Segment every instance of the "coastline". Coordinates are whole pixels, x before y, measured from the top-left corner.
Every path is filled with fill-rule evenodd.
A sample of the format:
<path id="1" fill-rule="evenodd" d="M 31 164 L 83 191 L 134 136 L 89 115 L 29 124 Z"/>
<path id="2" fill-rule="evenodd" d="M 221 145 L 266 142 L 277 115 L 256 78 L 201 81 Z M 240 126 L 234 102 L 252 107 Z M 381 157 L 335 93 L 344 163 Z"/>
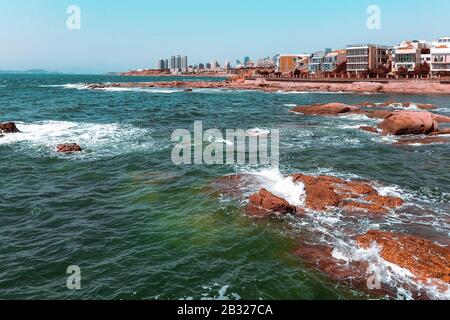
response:
<path id="1" fill-rule="evenodd" d="M 207 81 L 194 81 L 190 82 L 180 81 L 156 82 L 116 83 L 107 83 L 91 84 L 87 86 L 91 89 L 118 88 L 142 87 L 143 88 L 184 88 L 188 91 L 192 89 L 220 89 L 243 90 L 257 90 L 265 92 L 325 92 L 336 93 L 340 92 L 370 94 L 381 93 L 414 94 L 441 94 L 445 95 L 450 94 L 450 83 L 437 80 L 399 80 L 371 81 L 357 80 L 353 81 L 319 80 L 290 81 L 285 79 L 269 80 L 262 78 L 255 78 L 249 77 L 215 82 Z"/>

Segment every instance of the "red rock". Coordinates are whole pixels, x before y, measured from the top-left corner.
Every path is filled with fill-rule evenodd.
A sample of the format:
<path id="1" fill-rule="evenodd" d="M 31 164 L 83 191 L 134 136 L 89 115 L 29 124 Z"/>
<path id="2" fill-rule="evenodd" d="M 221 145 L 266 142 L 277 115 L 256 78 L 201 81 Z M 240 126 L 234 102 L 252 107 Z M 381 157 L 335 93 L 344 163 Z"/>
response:
<path id="1" fill-rule="evenodd" d="M 254 210 L 257 209 L 262 209 L 269 212 L 274 212 L 282 214 L 296 214 L 297 210 L 295 206 L 290 205 L 287 201 L 281 198 L 274 195 L 265 189 L 261 189 L 259 192 L 251 196 L 249 200 L 251 205 L 250 208 L 250 214 L 261 216 L 262 215 L 260 210 Z"/>
<path id="2" fill-rule="evenodd" d="M 371 110 L 369 111 L 362 111 L 361 113 L 369 117 L 370 118 L 380 119 L 384 119 L 389 117 L 392 115 L 392 111 L 386 110 Z"/>
<path id="3" fill-rule="evenodd" d="M 314 177 L 301 174 L 293 175 L 294 182 L 301 182 L 305 185 L 306 199 L 306 207 L 313 210 L 323 211 L 330 209 L 343 208 L 351 211 L 363 209 L 369 213 L 386 213 L 391 209 L 403 205 L 403 201 L 399 198 L 379 196 L 377 191 L 367 183 L 355 181 L 346 181 L 342 179 L 334 177 L 322 176 Z"/>
<path id="4" fill-rule="evenodd" d="M 445 135 L 450 134 L 450 128 L 442 128 L 444 129 L 440 129 L 431 133 L 430 135 L 434 135 L 432 136 L 439 135 Z"/>
<path id="5" fill-rule="evenodd" d="M 80 146 L 76 144 L 72 143 L 73 144 L 61 144 L 57 146 L 57 152 L 62 153 L 68 153 L 81 152 L 82 150 Z"/>
<path id="6" fill-rule="evenodd" d="M 389 208 L 393 209 L 404 205 L 404 201 L 400 198 L 396 197 L 385 196 L 381 196 L 377 194 L 374 194 L 367 196 L 364 200 L 375 204 L 380 206 Z"/>
<path id="7" fill-rule="evenodd" d="M 370 231 L 366 234 L 357 238 L 358 245 L 364 248 L 369 248 L 375 242 L 380 248 L 380 255 L 387 261 L 409 270 L 413 274 L 420 280 L 425 282 L 431 279 L 437 279 L 450 284 L 450 249 L 445 247 L 440 246 L 428 240 L 417 238 L 412 236 L 380 231 Z"/>
<path id="8" fill-rule="evenodd" d="M 363 202 L 349 201 L 351 202 L 347 202 L 344 204 L 344 208 L 350 211 L 360 211 L 367 212 L 373 214 L 385 214 L 389 212 L 390 211 L 386 208 L 381 206 L 373 203 L 367 203 Z"/>
<path id="9" fill-rule="evenodd" d="M 402 139 L 396 142 L 395 145 L 399 145 L 399 146 L 403 145 L 420 144 L 424 145 L 436 143 L 450 143 L 450 139 L 448 138 L 431 136 L 433 137 L 418 138 L 414 138 Z"/>
<path id="10" fill-rule="evenodd" d="M 9 123 L 5 123 L 1 124 L 0 122 L 0 133 L 18 133 L 20 132 L 18 128 L 16 126 L 14 122 L 7 122 Z"/>
<path id="11" fill-rule="evenodd" d="M 432 117 L 434 121 L 435 121 L 439 123 L 450 123 L 450 117 L 446 116 L 444 116 L 436 114 L 431 114 Z"/>
<path id="12" fill-rule="evenodd" d="M 358 104 L 355 106 L 360 107 L 372 107 L 376 106 L 376 104 L 371 102 L 365 102 Z"/>
<path id="13" fill-rule="evenodd" d="M 394 112 L 382 122 L 378 126 L 379 129 L 383 130 L 383 134 L 403 135 L 410 134 L 427 134 L 432 132 L 437 129 L 437 123 L 433 119 L 432 114 L 428 112 L 419 112 L 399 111 Z"/>
<path id="14" fill-rule="evenodd" d="M 416 103 L 416 106 L 420 109 L 425 110 L 429 110 L 438 109 L 432 104 L 424 104 Z"/>
<path id="15" fill-rule="evenodd" d="M 330 104 L 319 105 L 299 106 L 291 111 L 301 113 L 307 115 L 337 115 L 347 113 L 357 110 L 359 108 L 340 103 L 328 103 Z"/>
<path id="16" fill-rule="evenodd" d="M 378 134 L 378 129 L 374 127 L 368 126 L 361 126 L 360 129 L 364 131 L 371 132 L 369 133 L 374 133 Z"/>

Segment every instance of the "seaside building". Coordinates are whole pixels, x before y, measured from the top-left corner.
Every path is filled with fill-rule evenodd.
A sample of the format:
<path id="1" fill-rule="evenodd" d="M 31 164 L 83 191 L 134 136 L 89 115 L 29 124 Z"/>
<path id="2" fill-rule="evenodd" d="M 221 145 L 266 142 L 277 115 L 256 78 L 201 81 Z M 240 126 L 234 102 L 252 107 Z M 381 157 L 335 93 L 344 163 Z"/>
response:
<path id="1" fill-rule="evenodd" d="M 225 61 L 224 65 L 224 69 L 227 70 L 231 70 L 232 68 L 231 67 L 231 63 L 229 61 Z"/>
<path id="2" fill-rule="evenodd" d="M 326 54 L 330 53 L 332 49 L 325 49 L 325 51 L 320 51 L 312 54 L 308 65 L 308 69 L 309 73 L 318 73 L 323 71 L 323 65 L 325 58 Z"/>
<path id="3" fill-rule="evenodd" d="M 412 71 L 422 63 L 422 51 L 428 48 L 428 44 L 424 41 L 412 40 L 414 41 L 404 41 L 399 45 L 394 47 L 392 55 L 393 65 L 393 70 L 394 72 L 398 71 L 402 67 L 407 69 L 408 71 Z"/>
<path id="4" fill-rule="evenodd" d="M 346 49 L 347 67 L 347 72 L 352 73 L 361 73 L 368 70 L 374 70 L 382 66 L 386 66 L 389 59 L 388 55 L 389 47 L 380 45 L 368 44 L 356 44 L 352 45 L 348 45 Z"/>
<path id="5" fill-rule="evenodd" d="M 297 69 L 301 69 L 302 70 L 306 68 L 308 68 L 308 64 L 310 56 L 311 55 L 301 54 L 282 54 L 278 56 L 277 67 L 277 71 L 283 73 L 285 73 L 293 71 Z"/>
<path id="6" fill-rule="evenodd" d="M 346 62 L 347 57 L 346 56 L 346 51 L 344 50 L 337 50 L 329 52 L 325 55 L 325 56 L 322 69 L 324 72 L 331 72 L 335 71 L 338 65 L 343 63 Z"/>
<path id="7" fill-rule="evenodd" d="M 431 57 L 431 71 L 432 75 L 438 75 L 443 74 L 445 75 L 450 74 L 450 37 L 444 37 L 432 42 L 430 53 Z"/>

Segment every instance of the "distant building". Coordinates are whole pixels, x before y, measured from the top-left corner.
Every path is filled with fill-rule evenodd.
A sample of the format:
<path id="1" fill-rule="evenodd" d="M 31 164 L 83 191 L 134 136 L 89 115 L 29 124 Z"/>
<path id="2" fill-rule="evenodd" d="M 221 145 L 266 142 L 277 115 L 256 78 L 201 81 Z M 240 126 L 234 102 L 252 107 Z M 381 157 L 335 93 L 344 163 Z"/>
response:
<path id="1" fill-rule="evenodd" d="M 257 67 L 264 68 L 272 68 L 277 64 L 275 63 L 274 65 L 273 59 L 269 57 L 267 57 L 265 58 L 259 59 L 256 64 Z"/>
<path id="2" fill-rule="evenodd" d="M 188 69 L 188 58 L 187 56 L 183 56 L 181 59 L 181 68 L 184 72 L 185 71 Z"/>
<path id="3" fill-rule="evenodd" d="M 165 61 L 163 59 L 159 59 L 158 61 L 157 59 L 156 68 L 158 70 L 165 70 Z"/>
<path id="4" fill-rule="evenodd" d="M 436 75 L 444 73 L 445 74 L 450 73 L 450 37 L 444 37 L 432 42 L 430 53 L 431 55 L 431 71 L 432 75 Z"/>
<path id="5" fill-rule="evenodd" d="M 199 63 L 198 68 L 198 69 L 203 70 L 205 69 L 205 65 L 203 63 Z"/>
<path id="6" fill-rule="evenodd" d="M 205 68 L 207 69 L 211 69 L 211 63 L 206 63 Z"/>
<path id="7" fill-rule="evenodd" d="M 170 61 L 170 68 L 171 70 L 175 70 L 176 68 L 176 58 L 175 56 L 171 56 Z"/>
<path id="8" fill-rule="evenodd" d="M 428 44 L 423 41 L 404 41 L 399 45 L 394 47 L 392 55 L 393 65 L 393 71 L 398 71 L 401 67 L 405 68 L 409 71 L 412 71 L 422 63 L 422 50 L 428 48 Z"/>
<path id="9" fill-rule="evenodd" d="M 224 65 L 224 69 L 226 70 L 230 70 L 231 68 L 231 63 L 229 61 L 225 61 Z"/>
<path id="10" fill-rule="evenodd" d="M 310 58 L 310 59 L 308 67 L 308 71 L 311 73 L 318 73 L 323 71 L 323 64 L 325 59 L 325 55 L 330 52 L 331 52 L 331 49 L 325 49 L 325 51 L 322 51 L 314 53 Z"/>
<path id="11" fill-rule="evenodd" d="M 246 67 L 249 65 L 250 61 L 250 57 L 246 56 L 245 56 L 243 61 L 243 65 Z"/>
<path id="12" fill-rule="evenodd" d="M 346 62 L 347 59 L 345 50 L 336 50 L 327 53 L 324 58 L 322 69 L 325 72 L 332 72 L 336 70 L 337 66 L 345 62 Z"/>
<path id="13" fill-rule="evenodd" d="M 346 52 L 347 64 L 347 72 L 352 73 L 361 73 L 367 70 L 374 70 L 379 67 L 387 65 L 388 61 L 388 53 L 389 47 L 385 46 L 369 44 L 359 44 L 357 45 L 351 45 L 347 46 Z"/>
<path id="14" fill-rule="evenodd" d="M 277 66 L 277 70 L 282 73 L 285 73 L 293 71 L 297 69 L 301 69 L 302 67 L 304 68 L 306 63 L 306 67 L 307 69 L 308 62 L 310 55 L 300 54 L 282 54 L 278 56 Z"/>

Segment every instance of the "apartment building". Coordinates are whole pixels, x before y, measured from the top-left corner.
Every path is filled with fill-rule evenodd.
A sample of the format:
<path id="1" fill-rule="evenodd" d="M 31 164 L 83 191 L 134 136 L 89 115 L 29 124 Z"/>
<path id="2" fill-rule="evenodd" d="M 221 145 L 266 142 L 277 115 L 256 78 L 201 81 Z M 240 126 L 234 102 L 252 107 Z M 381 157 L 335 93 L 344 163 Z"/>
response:
<path id="1" fill-rule="evenodd" d="M 380 45 L 368 44 L 357 44 L 353 45 L 348 45 L 346 49 L 347 67 L 347 72 L 354 73 L 359 73 L 363 72 L 367 70 L 374 70 L 379 67 L 387 65 L 389 58 L 389 47 Z"/>
<path id="2" fill-rule="evenodd" d="M 413 41 L 404 41 L 399 45 L 394 47 L 392 57 L 393 62 L 392 66 L 394 72 L 398 71 L 402 67 L 407 69 L 408 71 L 412 71 L 422 63 L 422 51 L 430 46 L 424 41 L 411 40 Z"/>
<path id="3" fill-rule="evenodd" d="M 331 72 L 335 71 L 337 66 L 345 62 L 347 58 L 346 55 L 346 51 L 344 50 L 337 50 L 329 52 L 325 55 L 322 68 L 324 72 Z"/>
<path id="4" fill-rule="evenodd" d="M 281 54 L 278 58 L 277 66 L 277 70 L 282 73 L 285 73 L 293 71 L 297 69 L 303 70 L 307 71 L 308 65 L 310 55 L 300 54 Z"/>
<path id="5" fill-rule="evenodd" d="M 325 58 L 326 54 L 327 54 L 332 51 L 330 50 L 332 49 L 325 49 L 325 51 L 320 51 L 312 54 L 308 66 L 308 72 L 313 74 L 322 72 L 323 70 L 323 65 Z"/>
<path id="6" fill-rule="evenodd" d="M 450 37 L 444 37 L 432 42 L 430 53 L 431 57 L 431 71 L 432 75 L 446 74 L 450 74 Z"/>

